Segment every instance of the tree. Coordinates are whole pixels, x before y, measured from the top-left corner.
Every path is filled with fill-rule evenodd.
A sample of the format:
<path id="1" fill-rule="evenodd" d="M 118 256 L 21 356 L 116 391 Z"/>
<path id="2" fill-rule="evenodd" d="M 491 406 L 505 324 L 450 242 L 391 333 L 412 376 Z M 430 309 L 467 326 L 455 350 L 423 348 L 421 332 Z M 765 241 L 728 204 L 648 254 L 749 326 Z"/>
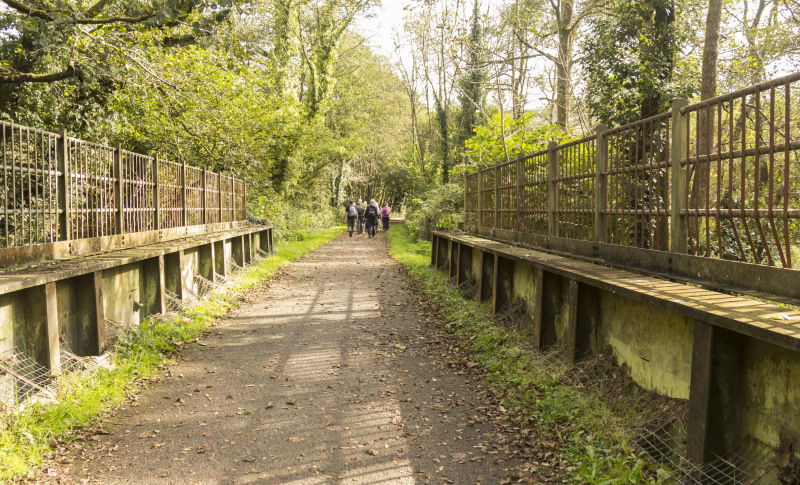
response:
<path id="1" fill-rule="evenodd" d="M 478 1 L 475 0 L 472 15 L 472 23 L 467 46 L 468 60 L 462 72 L 459 82 L 460 89 L 458 98 L 460 109 L 457 138 L 458 147 L 463 153 L 465 141 L 473 136 L 476 128 L 482 124 L 485 101 L 484 85 L 487 79 L 486 71 L 482 53 L 483 47 L 482 30 L 479 16 Z"/>
<path id="2" fill-rule="evenodd" d="M 621 125 L 655 115 L 668 109 L 672 100 L 677 97 L 690 97 L 694 87 L 672 82 L 674 59 L 682 44 L 682 34 L 676 27 L 676 10 L 673 0 L 650 0 L 642 1 L 624 0 L 611 5 L 609 15 L 593 18 L 590 24 L 590 31 L 583 43 L 583 55 L 588 75 L 585 93 L 586 106 L 594 119 L 611 127 Z"/>

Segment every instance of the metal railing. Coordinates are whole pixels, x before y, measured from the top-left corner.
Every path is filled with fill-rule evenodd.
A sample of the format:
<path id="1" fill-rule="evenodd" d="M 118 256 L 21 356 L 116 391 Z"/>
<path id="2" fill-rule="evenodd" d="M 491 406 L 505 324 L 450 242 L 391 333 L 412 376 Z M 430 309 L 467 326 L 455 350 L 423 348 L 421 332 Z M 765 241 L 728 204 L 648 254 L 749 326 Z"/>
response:
<path id="1" fill-rule="evenodd" d="M 244 181 L 187 165 L 122 150 L 120 146 L 112 147 L 88 142 L 68 136 L 65 131 L 52 133 L 2 121 L 0 125 L 2 132 L 2 204 L 0 211 L 0 248 L 4 248 L 221 222 L 241 221 L 246 218 L 245 208 L 246 186 Z"/>
<path id="2" fill-rule="evenodd" d="M 679 253 L 788 268 L 800 266 L 800 93 L 792 86 L 800 80 L 800 72 L 692 105 L 683 100 L 675 100 L 671 111 L 610 130 L 600 125 L 595 135 L 560 145 L 553 143 L 547 149 L 465 175 L 465 224 L 473 226 Z"/>

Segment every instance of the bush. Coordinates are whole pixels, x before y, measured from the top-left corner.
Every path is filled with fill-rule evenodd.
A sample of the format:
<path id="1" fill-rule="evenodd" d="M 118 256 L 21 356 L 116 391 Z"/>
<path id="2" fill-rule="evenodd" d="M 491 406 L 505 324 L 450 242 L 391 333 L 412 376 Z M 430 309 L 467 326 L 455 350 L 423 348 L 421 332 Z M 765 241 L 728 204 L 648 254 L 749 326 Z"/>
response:
<path id="1" fill-rule="evenodd" d="M 342 223 L 342 217 L 338 217 L 342 211 L 328 206 L 321 207 L 310 204 L 304 205 L 300 202 L 294 202 L 288 201 L 269 187 L 266 195 L 262 195 L 248 207 L 248 221 L 257 224 L 272 224 L 274 228 L 274 236 L 276 240 L 285 241 L 302 241 L 305 233 L 328 228 Z"/>

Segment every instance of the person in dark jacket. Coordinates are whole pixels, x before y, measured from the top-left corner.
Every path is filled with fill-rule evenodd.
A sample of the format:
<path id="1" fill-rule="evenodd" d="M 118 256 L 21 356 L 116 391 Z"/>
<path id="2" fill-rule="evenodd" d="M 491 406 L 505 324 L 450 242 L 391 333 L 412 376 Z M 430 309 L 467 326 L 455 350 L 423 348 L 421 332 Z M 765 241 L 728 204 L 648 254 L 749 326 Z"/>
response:
<path id="1" fill-rule="evenodd" d="M 351 237 L 353 237 L 356 221 L 358 214 L 355 206 L 352 200 L 350 200 L 348 205 L 346 209 L 346 218 L 349 235 Z"/>
<path id="2" fill-rule="evenodd" d="M 367 233 L 370 238 L 374 238 L 377 226 L 379 219 L 379 212 L 377 208 L 372 204 L 368 204 L 365 209 L 365 217 L 366 221 Z"/>
<path id="3" fill-rule="evenodd" d="M 364 231 L 364 222 L 365 224 L 364 216 L 364 206 L 363 202 L 360 198 L 356 204 L 356 209 L 358 214 L 357 227 L 357 232 L 360 236 Z"/>

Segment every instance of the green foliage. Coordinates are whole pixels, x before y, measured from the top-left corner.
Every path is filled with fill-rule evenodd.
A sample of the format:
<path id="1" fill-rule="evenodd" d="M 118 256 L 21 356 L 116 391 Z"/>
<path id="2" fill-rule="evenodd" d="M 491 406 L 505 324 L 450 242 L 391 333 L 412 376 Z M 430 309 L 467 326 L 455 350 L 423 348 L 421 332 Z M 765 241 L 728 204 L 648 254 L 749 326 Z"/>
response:
<path id="1" fill-rule="evenodd" d="M 243 274 L 235 286 L 222 294 L 216 294 L 194 307 L 184 310 L 180 315 L 165 319 L 149 320 L 121 335 L 113 355 L 113 366 L 99 369 L 96 373 L 60 376 L 59 402 L 35 404 L 16 414 L 0 414 L 0 480 L 9 481 L 27 474 L 42 464 L 52 451 L 50 445 L 53 440 L 63 444 L 74 438 L 73 429 L 94 425 L 102 421 L 105 413 L 122 402 L 163 364 L 170 362 L 170 354 L 201 335 L 215 320 L 223 316 L 246 290 L 274 274 L 276 270 L 341 234 L 343 227 L 339 226 L 323 231 L 316 231 L 296 241 L 276 242 L 278 252 Z"/>
<path id="2" fill-rule="evenodd" d="M 680 51 L 686 38 L 686 33 L 680 30 L 675 20 L 678 14 L 673 0 L 650 0 L 644 1 L 618 0 L 609 4 L 610 14 L 592 17 L 589 23 L 589 33 L 585 36 L 582 47 L 587 76 L 585 99 L 586 105 L 593 118 L 611 127 L 618 126 L 655 115 L 668 109 L 672 100 L 677 97 L 689 97 L 695 89 L 694 83 L 689 80 L 690 85 L 673 82 L 673 68 L 676 54 Z"/>
<path id="3" fill-rule="evenodd" d="M 480 22 L 478 1 L 475 0 L 472 13 L 472 23 L 467 48 L 469 56 L 459 81 L 460 92 L 458 98 L 460 108 L 458 120 L 458 130 L 457 137 L 459 150 L 465 150 L 465 141 L 474 136 L 476 128 L 482 124 L 486 97 L 484 85 L 488 78 L 482 53 L 483 49 L 483 30 Z"/>
<path id="4" fill-rule="evenodd" d="M 439 310 L 445 329 L 459 337 L 456 352 L 462 352 L 481 365 L 490 386 L 503 396 L 500 405 L 538 440 L 559 441 L 557 453 L 560 460 L 572 464 L 566 469 L 570 483 L 619 484 L 671 483 L 671 473 L 663 467 L 654 465 L 635 455 L 627 445 L 632 433 L 646 416 L 631 410 L 614 412 L 608 404 L 621 397 L 604 394 L 600 389 L 572 383 L 569 378 L 570 367 L 558 359 L 529 348 L 530 337 L 522 331 L 498 326 L 493 322 L 488 304 L 465 300 L 460 292 L 448 285 L 446 275 L 430 267 L 430 243 L 414 241 L 407 227 L 397 224 L 389 232 L 391 255 L 404 264 L 423 292 Z"/>
<path id="5" fill-rule="evenodd" d="M 426 230 L 440 229 L 453 231 L 457 229 L 457 223 L 461 220 L 463 212 L 463 183 L 452 183 L 432 188 L 421 197 L 412 199 L 406 206 L 406 212 L 408 219 L 407 223 L 415 240 L 423 236 L 427 237 Z"/>
<path id="6" fill-rule="evenodd" d="M 546 149 L 550 140 L 561 144 L 568 141 L 572 138 L 563 128 L 557 125 L 541 125 L 535 122 L 535 115 L 532 111 L 515 120 L 510 116 L 506 116 L 504 121 L 505 141 L 509 156 L 513 156 L 517 153 L 527 154 Z M 495 114 L 488 125 L 476 127 L 474 136 L 465 142 L 468 156 L 475 163 L 491 166 L 506 161 L 500 124 L 500 114 Z"/>

